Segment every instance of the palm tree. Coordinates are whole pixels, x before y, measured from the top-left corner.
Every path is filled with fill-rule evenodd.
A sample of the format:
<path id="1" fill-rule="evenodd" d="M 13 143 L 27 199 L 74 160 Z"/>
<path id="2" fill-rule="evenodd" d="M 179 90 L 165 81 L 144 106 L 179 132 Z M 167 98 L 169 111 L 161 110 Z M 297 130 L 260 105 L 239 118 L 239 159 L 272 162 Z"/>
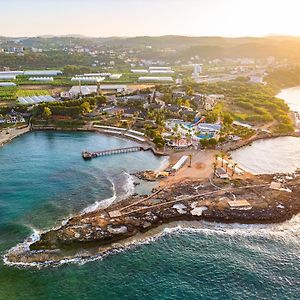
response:
<path id="1" fill-rule="evenodd" d="M 214 176 L 213 174 L 214 179 L 216 175 L 217 164 L 215 161 L 213 164 Z"/>
<path id="2" fill-rule="evenodd" d="M 220 156 L 222 160 L 222 166 L 223 168 L 224 164 L 225 153 L 222 151 L 220 155 Z"/>
<path id="3" fill-rule="evenodd" d="M 179 133 L 177 133 L 176 136 L 177 145 L 179 146 L 179 143 L 181 139 L 181 134 Z"/>
<path id="4" fill-rule="evenodd" d="M 236 163 L 233 164 L 232 173 L 232 177 L 233 177 L 235 173 L 235 169 L 238 164 Z"/>
<path id="5" fill-rule="evenodd" d="M 178 124 L 175 124 L 175 125 L 173 129 L 174 132 L 177 132 L 178 130 Z"/>
<path id="6" fill-rule="evenodd" d="M 219 155 L 217 154 L 214 155 L 215 159 L 215 163 L 217 163 L 217 162 Z"/>
<path id="7" fill-rule="evenodd" d="M 228 172 L 228 168 L 229 164 L 228 161 L 226 164 L 225 162 L 226 168 L 226 174 Z"/>
<path id="8" fill-rule="evenodd" d="M 186 139 L 188 145 L 189 144 L 191 143 L 192 137 L 191 133 L 188 132 L 186 135 Z"/>

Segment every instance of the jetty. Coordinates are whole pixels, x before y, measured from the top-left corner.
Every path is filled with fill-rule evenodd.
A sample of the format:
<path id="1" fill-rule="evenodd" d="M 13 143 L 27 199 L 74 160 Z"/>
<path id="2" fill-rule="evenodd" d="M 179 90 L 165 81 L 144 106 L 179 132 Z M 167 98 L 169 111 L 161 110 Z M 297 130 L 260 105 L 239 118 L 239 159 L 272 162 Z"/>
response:
<path id="1" fill-rule="evenodd" d="M 141 145 L 137 146 L 129 147 L 113 149 L 96 151 L 92 152 L 88 151 L 83 151 L 82 154 L 82 158 L 86 160 L 89 160 L 93 158 L 104 156 L 108 156 L 112 155 L 129 153 L 134 152 L 153 150 L 151 146 L 146 146 Z"/>

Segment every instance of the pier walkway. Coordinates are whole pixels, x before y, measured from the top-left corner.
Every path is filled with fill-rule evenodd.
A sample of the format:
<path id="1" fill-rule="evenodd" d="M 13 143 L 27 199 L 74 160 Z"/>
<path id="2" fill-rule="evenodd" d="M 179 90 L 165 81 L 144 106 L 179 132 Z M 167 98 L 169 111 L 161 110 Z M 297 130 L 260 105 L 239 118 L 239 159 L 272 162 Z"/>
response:
<path id="1" fill-rule="evenodd" d="M 137 146 L 122 148 L 106 150 L 96 151 L 95 152 L 83 151 L 82 154 L 83 159 L 87 159 L 86 160 L 94 158 L 103 156 L 107 156 L 111 155 L 128 153 L 135 152 L 152 150 L 152 147 L 148 146 L 146 146 L 140 145 L 142 146 Z"/>

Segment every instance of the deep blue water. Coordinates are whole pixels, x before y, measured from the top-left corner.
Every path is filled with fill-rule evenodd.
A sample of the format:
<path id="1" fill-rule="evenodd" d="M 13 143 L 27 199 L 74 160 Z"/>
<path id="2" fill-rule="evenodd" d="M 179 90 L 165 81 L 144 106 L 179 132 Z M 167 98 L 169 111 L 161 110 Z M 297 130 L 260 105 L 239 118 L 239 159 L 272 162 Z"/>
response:
<path id="1" fill-rule="evenodd" d="M 64 265 L 58 268 L 34 269 L 20 269 L 3 265 L 0 261 L 0 299 L 245 299 L 300 299 L 300 225 L 299 216 L 283 225 L 265 226 L 220 226 L 201 223 L 198 230 L 173 231 L 152 242 L 118 253 L 110 255 L 106 258 L 81 265 L 76 264 Z M 128 173 L 143 169 L 157 169 L 162 161 L 149 153 L 143 152 L 95 159 L 87 162 L 81 159 L 80 154 L 83 149 L 96 150 L 131 145 L 135 143 L 115 138 L 89 133 L 38 132 L 23 136 L 0 149 L 0 251 L 1 255 L 31 234 L 33 228 L 39 230 L 51 227 L 59 223 L 63 218 L 80 211 L 98 201 L 111 197 L 115 191 L 119 197 L 126 195 L 130 186 Z M 140 191 L 147 192 L 152 188 L 146 185 L 138 187 Z"/>

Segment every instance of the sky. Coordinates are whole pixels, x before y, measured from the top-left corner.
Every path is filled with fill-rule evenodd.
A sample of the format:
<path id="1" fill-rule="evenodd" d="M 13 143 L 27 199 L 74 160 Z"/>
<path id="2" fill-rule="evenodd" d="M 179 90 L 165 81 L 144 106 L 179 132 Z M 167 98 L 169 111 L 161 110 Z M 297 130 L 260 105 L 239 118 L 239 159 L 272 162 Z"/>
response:
<path id="1" fill-rule="evenodd" d="M 149 35 L 153 36 L 168 35 L 209 36 L 227 36 L 231 37 L 242 36 L 291 35 L 300 36 L 300 0 L 0 0 L 0 36 L 25 36 L 78 34 L 97 37 L 118 36 L 140 36 Z"/>

